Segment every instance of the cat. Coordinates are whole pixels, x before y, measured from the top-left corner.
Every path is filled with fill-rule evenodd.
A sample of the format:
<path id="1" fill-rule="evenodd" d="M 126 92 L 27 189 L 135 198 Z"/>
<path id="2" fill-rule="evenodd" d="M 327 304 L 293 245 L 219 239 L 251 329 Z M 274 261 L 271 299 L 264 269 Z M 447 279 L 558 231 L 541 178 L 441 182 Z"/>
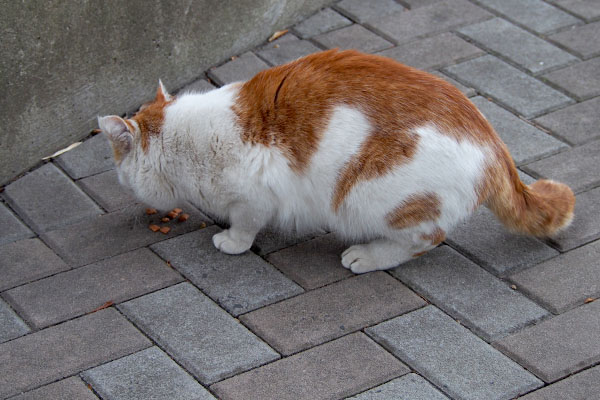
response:
<path id="1" fill-rule="evenodd" d="M 213 236 L 213 244 L 225 254 L 239 254 L 249 250 L 257 233 L 269 223 L 284 229 L 310 230 L 323 229 L 358 243 L 341 253 L 341 264 L 356 274 L 395 267 L 438 246 L 450 230 L 485 203 L 510 230 L 539 237 L 551 236 L 571 223 L 576 197 L 567 185 L 542 179 L 529 186 L 522 183 L 507 148 L 481 113 L 457 88 L 437 77 L 381 56 L 335 50 L 316 53 L 263 71 L 247 81 L 229 84 L 205 93 L 187 93 L 171 97 L 160 81 L 155 100 L 143 106 L 130 120 L 114 116 L 99 117 L 99 127 L 111 142 L 120 182 L 131 188 L 138 198 L 153 207 L 168 210 L 186 200 L 230 224 L 230 228 Z"/>

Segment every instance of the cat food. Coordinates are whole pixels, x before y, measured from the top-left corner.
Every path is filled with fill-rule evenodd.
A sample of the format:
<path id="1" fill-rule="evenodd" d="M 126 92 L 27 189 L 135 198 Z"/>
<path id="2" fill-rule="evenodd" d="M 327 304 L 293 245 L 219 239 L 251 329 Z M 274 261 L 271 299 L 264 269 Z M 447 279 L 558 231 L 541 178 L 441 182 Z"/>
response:
<path id="1" fill-rule="evenodd" d="M 156 232 L 160 230 L 160 227 L 158 225 L 152 224 L 150 226 L 149 224 L 149 229 L 153 231 L 154 232 Z"/>
<path id="2" fill-rule="evenodd" d="M 189 220 L 190 215 L 186 213 L 182 214 L 181 214 L 178 219 L 179 222 L 185 222 L 188 218 Z"/>
<path id="3" fill-rule="evenodd" d="M 171 230 L 171 228 L 167 226 L 164 226 L 159 229 L 161 233 L 166 234 Z"/>
<path id="4" fill-rule="evenodd" d="M 147 208 L 146 210 L 146 214 L 149 215 L 153 215 L 157 213 L 157 210 L 153 208 Z"/>
<path id="5" fill-rule="evenodd" d="M 174 212 L 178 214 L 180 214 L 183 210 L 180 208 L 176 208 L 172 210 Z"/>
<path id="6" fill-rule="evenodd" d="M 172 219 L 168 217 L 163 217 L 162 219 L 161 217 L 161 222 L 164 222 L 165 223 L 170 221 Z"/>
<path id="7" fill-rule="evenodd" d="M 176 218 L 177 217 L 179 213 L 174 212 L 176 211 L 171 211 L 167 214 L 167 218 L 168 217 L 172 219 Z"/>

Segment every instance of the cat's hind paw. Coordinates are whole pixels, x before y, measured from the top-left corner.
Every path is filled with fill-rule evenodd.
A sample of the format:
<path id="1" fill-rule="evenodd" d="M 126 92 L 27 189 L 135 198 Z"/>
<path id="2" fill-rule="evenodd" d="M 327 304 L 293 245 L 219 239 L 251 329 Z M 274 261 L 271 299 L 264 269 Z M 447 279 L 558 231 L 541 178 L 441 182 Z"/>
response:
<path id="1" fill-rule="evenodd" d="M 342 254 L 342 265 L 346 268 L 357 274 L 371 272 L 379 269 L 369 251 L 367 245 L 354 245 L 346 249 Z"/>
<path id="2" fill-rule="evenodd" d="M 215 247 L 224 253 L 234 255 L 243 253 L 249 249 L 252 245 L 252 241 L 241 240 L 233 238 L 230 230 L 226 230 L 214 235 L 212 239 Z"/>

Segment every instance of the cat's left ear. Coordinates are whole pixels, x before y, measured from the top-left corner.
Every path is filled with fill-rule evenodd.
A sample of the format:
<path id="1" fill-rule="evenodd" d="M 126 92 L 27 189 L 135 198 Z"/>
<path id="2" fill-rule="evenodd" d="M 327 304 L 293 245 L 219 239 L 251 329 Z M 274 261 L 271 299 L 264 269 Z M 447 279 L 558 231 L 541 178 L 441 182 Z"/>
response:
<path id="1" fill-rule="evenodd" d="M 170 101 L 172 98 L 167 91 L 163 84 L 161 80 L 159 78 L 159 84 L 155 101 L 166 102 Z"/>
<path id="2" fill-rule="evenodd" d="M 115 149 L 118 149 L 120 154 L 124 155 L 130 151 L 133 138 L 133 132 L 131 132 L 129 126 L 122 118 L 113 115 L 113 116 L 98 117 L 98 121 L 100 130 L 105 133 L 113 145 Z"/>

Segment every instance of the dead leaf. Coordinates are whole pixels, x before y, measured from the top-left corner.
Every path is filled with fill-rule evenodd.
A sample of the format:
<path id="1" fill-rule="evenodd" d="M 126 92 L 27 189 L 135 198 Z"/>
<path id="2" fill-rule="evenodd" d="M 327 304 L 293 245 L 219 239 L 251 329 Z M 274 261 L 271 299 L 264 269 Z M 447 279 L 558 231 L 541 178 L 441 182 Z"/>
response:
<path id="1" fill-rule="evenodd" d="M 286 30 L 278 31 L 275 32 L 268 40 L 268 42 L 271 42 L 286 34 L 289 30 L 287 28 Z"/>
<path id="2" fill-rule="evenodd" d="M 91 311 L 90 313 L 93 313 L 109 307 L 115 304 L 114 303 L 111 299 L 110 301 L 108 301 L 101 306 Z"/>
<path id="3" fill-rule="evenodd" d="M 512 288 L 510 289 L 516 290 L 517 288 L 517 286 L 513 284 L 514 285 L 509 286 Z"/>
<path id="4" fill-rule="evenodd" d="M 76 142 L 74 143 L 73 143 L 67 147 L 60 150 L 49 156 L 42 158 L 42 160 L 48 160 L 48 159 L 57 157 L 64 153 L 65 153 L 75 148 L 81 144 L 83 142 Z"/>
<path id="5" fill-rule="evenodd" d="M 588 299 L 587 297 L 584 301 L 585 304 L 591 303 L 591 302 L 595 301 L 595 299 L 590 297 Z"/>

